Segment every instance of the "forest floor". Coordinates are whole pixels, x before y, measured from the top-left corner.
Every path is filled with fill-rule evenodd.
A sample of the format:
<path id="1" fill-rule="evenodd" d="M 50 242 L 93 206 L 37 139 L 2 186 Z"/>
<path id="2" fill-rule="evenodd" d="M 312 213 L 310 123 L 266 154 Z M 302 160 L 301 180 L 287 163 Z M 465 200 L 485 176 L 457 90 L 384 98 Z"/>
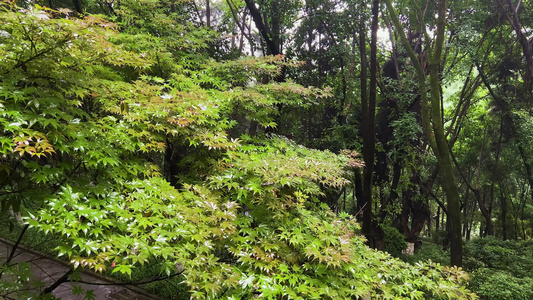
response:
<path id="1" fill-rule="evenodd" d="M 116 285 L 116 281 L 85 271 L 81 271 L 81 281 L 90 282 L 90 284 L 67 282 L 60 285 L 53 291 L 53 295 L 58 298 L 65 300 L 71 300 L 86 299 L 84 294 L 76 295 L 73 292 L 73 287 L 78 286 L 85 290 L 92 290 L 96 300 L 105 299 L 126 299 L 149 300 L 161 299 L 133 286 L 126 286 Z M 67 272 L 70 266 L 64 262 L 47 255 L 31 250 L 22 247 L 18 247 L 14 258 L 12 262 L 29 262 L 31 265 L 32 280 L 39 280 L 49 286 L 55 282 Z M 13 243 L 0 239 L 0 265 L 12 250 Z M 36 295 L 41 292 L 35 290 Z"/>

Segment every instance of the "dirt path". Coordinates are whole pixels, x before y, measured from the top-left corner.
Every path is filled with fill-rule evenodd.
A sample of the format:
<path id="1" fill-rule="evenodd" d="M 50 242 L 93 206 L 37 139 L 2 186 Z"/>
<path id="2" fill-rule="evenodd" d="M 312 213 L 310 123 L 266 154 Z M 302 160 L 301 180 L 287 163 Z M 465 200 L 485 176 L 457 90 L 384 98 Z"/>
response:
<path id="1" fill-rule="evenodd" d="M 81 272 L 81 280 L 85 282 L 98 283 L 107 284 L 104 285 L 72 283 L 68 282 L 60 285 L 53 291 L 53 295 L 61 299 L 70 300 L 81 300 L 86 298 L 82 295 L 77 295 L 73 294 L 73 286 L 79 286 L 85 290 L 92 290 L 97 300 L 110 299 L 127 299 L 150 300 L 160 300 L 160 299 L 136 287 L 113 285 L 115 282 L 103 277 L 87 272 Z M 64 262 L 47 255 L 19 247 L 17 250 L 16 255 L 12 262 L 30 262 L 31 266 L 32 280 L 41 280 L 48 286 L 55 282 L 69 270 L 69 266 Z M 4 240 L 0 239 L 0 264 L 2 264 L 12 249 L 12 243 Z M 35 289 L 35 294 L 39 294 L 41 291 Z"/>

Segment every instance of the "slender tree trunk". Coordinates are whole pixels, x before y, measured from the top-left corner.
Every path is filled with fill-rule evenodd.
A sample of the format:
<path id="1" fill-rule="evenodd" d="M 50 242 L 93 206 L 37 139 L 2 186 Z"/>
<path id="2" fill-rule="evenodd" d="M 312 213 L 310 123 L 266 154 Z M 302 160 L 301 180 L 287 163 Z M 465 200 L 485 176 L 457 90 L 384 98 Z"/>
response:
<path id="1" fill-rule="evenodd" d="M 432 222 L 432 214 L 431 207 L 429 204 L 429 195 L 426 194 L 426 204 L 428 208 L 429 217 L 427 221 L 427 231 L 426 236 L 431 236 Z"/>
<path id="2" fill-rule="evenodd" d="M 502 236 L 503 240 L 507 240 L 507 223 L 506 219 L 507 213 L 507 203 L 506 198 L 503 191 L 503 184 L 504 183 L 500 182 L 500 189 L 499 187 L 500 193 L 500 208 L 501 212 L 502 232 Z"/>
<path id="3" fill-rule="evenodd" d="M 480 209 L 482 213 L 485 218 L 486 228 L 486 235 L 494 235 L 494 223 L 492 222 L 491 211 L 486 207 L 485 203 L 486 202 L 482 200 L 479 190 L 476 189 L 474 192 L 475 196 L 478 201 L 478 204 Z"/>
<path id="4" fill-rule="evenodd" d="M 253 53 L 253 47 L 252 40 L 249 35 L 247 35 L 245 28 L 246 27 L 247 11 L 246 9 L 243 13 L 242 22 L 239 24 L 242 24 L 241 35 L 239 41 L 239 51 L 242 52 L 244 47 L 244 38 L 246 37 L 250 45 L 251 53 Z M 251 54 L 252 56 L 254 55 L 252 54 Z"/>
<path id="5" fill-rule="evenodd" d="M 252 40 L 250 32 L 245 31 L 250 27 L 246 25 L 247 11 L 246 9 L 243 13 L 242 19 L 240 19 L 238 14 L 237 12 L 229 0 L 225 0 L 233 16 L 234 21 L 238 28 L 240 29 L 241 33 L 239 40 L 239 51 L 243 52 L 242 51 L 244 46 L 244 39 L 245 37 L 248 41 L 250 46 L 251 56 L 254 56 L 254 51 L 253 40 Z"/>
<path id="6" fill-rule="evenodd" d="M 210 0 L 206 0 L 206 23 L 207 27 L 211 28 L 211 9 Z"/>
<path id="7" fill-rule="evenodd" d="M 255 54 L 256 47 L 254 45 L 256 44 L 251 43 L 252 40 L 250 39 L 250 54 L 252 57 L 256 55 Z M 248 36 L 251 37 L 252 37 L 252 19 L 250 19 L 250 21 L 247 27 L 248 31 Z"/>
<path id="8" fill-rule="evenodd" d="M 281 18 L 280 13 L 281 15 L 280 9 L 283 5 L 283 0 L 278 0 L 276 1 L 271 1 L 270 7 L 268 11 L 270 15 L 270 27 L 271 37 L 275 44 L 277 45 L 279 53 L 283 53 L 282 49 L 281 30 Z"/>
<path id="9" fill-rule="evenodd" d="M 462 236 L 466 238 L 466 234 L 468 229 L 468 223 L 467 221 L 468 215 L 469 201 L 468 203 L 469 190 L 467 186 L 463 200 L 464 204 L 463 211 L 463 220 Z"/>
<path id="10" fill-rule="evenodd" d="M 374 141 L 374 136 L 369 133 L 369 100 L 367 86 L 367 68 L 366 35 L 366 24 L 364 14 L 361 13 L 359 23 L 359 45 L 361 65 L 360 83 L 361 87 L 360 91 L 362 112 L 363 147 L 362 152 L 365 165 L 363 172 L 362 188 L 363 210 L 363 232 L 367 239 L 370 247 L 372 245 L 372 177 L 374 161 L 373 160 L 373 154 L 370 145 Z"/>
<path id="11" fill-rule="evenodd" d="M 359 169 L 355 169 L 357 170 L 354 170 L 354 196 L 356 200 L 356 208 L 354 212 L 353 213 L 358 219 L 360 222 L 360 217 L 359 217 L 361 212 L 364 208 L 365 205 L 363 196 L 362 192 L 363 188 L 362 178 L 361 173 Z"/>
<path id="12" fill-rule="evenodd" d="M 515 240 L 518 239 L 519 233 L 520 235 L 519 224 L 519 218 L 520 216 L 519 211 L 520 207 L 511 199 L 510 204 L 511 202 L 513 216 L 514 222 L 514 233 L 513 237 Z M 522 199 L 524 195 L 520 195 L 520 204 Z"/>
<path id="13" fill-rule="evenodd" d="M 469 224 L 467 230 L 466 240 L 469 241 L 471 238 L 471 232 L 473 227 L 474 219 L 473 217 L 470 217 L 468 223 Z M 472 213 L 475 213 L 477 210 L 476 206 L 476 202 L 473 203 Z"/>
<path id="14" fill-rule="evenodd" d="M 526 238 L 526 232 L 524 224 L 525 215 L 524 211 L 526 204 L 527 200 L 525 199 L 528 199 L 524 196 L 521 202 L 520 221 L 521 219 L 521 231 L 522 239 L 525 240 Z"/>
<path id="15" fill-rule="evenodd" d="M 526 173 L 527 178 L 530 188 L 531 195 L 531 199 L 533 199 L 533 174 L 531 165 L 528 160 L 526 154 L 525 150 L 521 143 L 520 144 L 520 140 L 517 141 L 517 142 L 520 155 L 522 159 Z"/>
<path id="16" fill-rule="evenodd" d="M 370 247 L 375 247 L 373 216 L 373 198 L 372 200 L 373 173 L 375 157 L 375 115 L 377 84 L 377 46 L 376 48 L 379 9 L 379 0 L 373 0 L 372 13 L 371 38 L 370 47 L 371 51 L 370 56 L 370 94 L 367 99 L 366 82 L 366 40 L 365 42 L 366 29 L 364 16 L 361 17 L 360 24 L 360 48 L 362 68 L 361 73 L 361 83 L 363 123 L 363 156 L 365 163 L 365 167 L 363 177 L 363 197 L 365 204 L 363 215 L 363 232 L 367 238 Z"/>
<path id="17" fill-rule="evenodd" d="M 441 216 L 441 230 L 447 230 L 448 227 L 447 222 L 447 213 L 442 213 Z"/>
<path id="18" fill-rule="evenodd" d="M 372 16 L 370 52 L 370 93 L 368 109 L 368 148 L 369 146 L 368 153 L 369 162 L 372 166 L 370 176 L 365 177 L 369 181 L 368 188 L 368 194 L 366 199 L 372 202 L 372 182 L 373 168 L 375 160 L 375 118 L 376 110 L 377 88 L 377 39 L 378 21 L 380 1 L 378 0 L 373 0 L 372 9 Z M 368 218 L 370 218 L 371 226 L 375 227 L 372 221 L 372 211 L 364 216 L 366 222 Z M 380 250 L 382 250 L 383 243 L 380 243 Z M 374 247 L 379 246 L 374 242 Z M 379 235 L 382 236 L 383 232 Z"/>
<path id="19" fill-rule="evenodd" d="M 429 66 L 430 72 L 431 114 L 434 136 L 435 134 L 436 146 L 435 152 L 438 161 L 443 189 L 446 195 L 447 201 L 448 220 L 450 239 L 451 265 L 462 266 L 462 247 L 460 206 L 459 195 L 452 163 L 450 150 L 445 135 L 441 112 L 440 66 L 446 21 L 446 0 L 437 1 L 438 16 L 437 23 L 437 35 L 433 53 L 431 56 Z"/>
<path id="20" fill-rule="evenodd" d="M 436 221 L 435 230 L 438 231 L 440 227 L 439 228 L 440 214 L 440 206 L 438 206 L 437 209 Z"/>

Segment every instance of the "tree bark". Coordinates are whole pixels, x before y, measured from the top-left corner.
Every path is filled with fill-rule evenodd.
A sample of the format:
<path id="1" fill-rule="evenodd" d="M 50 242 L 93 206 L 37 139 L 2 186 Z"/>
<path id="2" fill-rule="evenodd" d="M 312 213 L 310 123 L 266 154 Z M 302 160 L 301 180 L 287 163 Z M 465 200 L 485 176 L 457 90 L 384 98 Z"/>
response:
<path id="1" fill-rule="evenodd" d="M 207 27 L 211 27 L 211 9 L 210 0 L 206 0 L 206 23 Z"/>

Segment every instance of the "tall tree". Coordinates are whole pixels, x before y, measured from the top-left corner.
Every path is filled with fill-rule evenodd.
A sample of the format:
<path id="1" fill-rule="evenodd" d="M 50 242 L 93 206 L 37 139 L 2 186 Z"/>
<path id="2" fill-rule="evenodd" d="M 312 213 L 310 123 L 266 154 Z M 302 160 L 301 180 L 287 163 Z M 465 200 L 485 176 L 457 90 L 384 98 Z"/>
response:
<path id="1" fill-rule="evenodd" d="M 363 216 L 363 231 L 367 238 L 370 246 L 376 247 L 373 229 L 374 228 L 372 206 L 373 208 L 372 190 L 373 174 L 375 158 L 375 120 L 377 89 L 377 49 L 376 45 L 377 41 L 378 17 L 379 13 L 379 0 L 374 0 L 372 6 L 372 19 L 370 49 L 370 76 L 369 97 L 366 96 L 366 70 L 362 70 L 361 77 L 362 108 L 363 136 L 363 158 L 365 163 L 365 167 L 363 175 L 363 201 L 364 205 Z M 365 40 L 366 30 L 365 22 L 360 22 L 360 40 L 361 62 L 366 61 L 366 44 Z M 362 69 L 366 67 L 366 63 L 362 63 Z M 365 17 L 361 17 L 363 21 Z"/>
<path id="2" fill-rule="evenodd" d="M 423 58 L 422 62 L 415 52 L 407 37 L 394 6 L 390 0 L 386 0 L 388 12 L 399 36 L 402 44 L 407 51 L 409 57 L 416 70 L 421 101 L 421 109 L 422 125 L 426 139 L 437 159 L 442 187 L 446 195 L 447 201 L 448 223 L 450 229 L 449 234 L 451 246 L 451 263 L 458 266 L 462 266 L 461 211 L 458 190 L 448 143 L 445 135 L 442 111 L 441 65 L 446 25 L 446 0 L 436 1 L 437 14 L 436 25 L 436 35 L 434 41 L 430 44 L 430 38 L 426 31 L 426 24 L 422 23 L 425 18 L 425 14 L 420 7 L 416 11 L 420 21 L 419 28 L 423 34 L 428 48 L 428 58 Z M 429 87 L 426 83 L 426 73 L 423 66 L 427 64 L 429 69 Z M 429 91 L 430 97 L 426 96 Z"/>

